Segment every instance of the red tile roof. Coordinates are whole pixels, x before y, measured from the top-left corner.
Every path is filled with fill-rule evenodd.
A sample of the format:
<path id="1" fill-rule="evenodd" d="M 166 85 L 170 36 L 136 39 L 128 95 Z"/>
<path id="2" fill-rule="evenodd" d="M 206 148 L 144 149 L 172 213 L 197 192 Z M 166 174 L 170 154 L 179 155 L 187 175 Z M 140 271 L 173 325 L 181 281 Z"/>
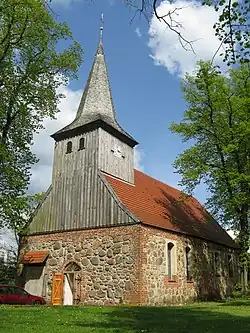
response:
<path id="1" fill-rule="evenodd" d="M 110 184 L 121 201 L 128 209 L 132 213 L 144 224 L 194 236 L 231 247 L 238 247 L 235 243 L 223 228 L 219 225 L 196 199 L 192 198 L 183 198 L 182 192 L 155 179 L 135 169 L 135 184 L 132 185 L 106 174 L 105 177 Z"/>
<path id="2" fill-rule="evenodd" d="M 23 257 L 21 261 L 24 264 L 38 264 L 43 263 L 46 259 L 49 253 L 48 251 L 30 251 L 32 252 L 27 252 Z"/>

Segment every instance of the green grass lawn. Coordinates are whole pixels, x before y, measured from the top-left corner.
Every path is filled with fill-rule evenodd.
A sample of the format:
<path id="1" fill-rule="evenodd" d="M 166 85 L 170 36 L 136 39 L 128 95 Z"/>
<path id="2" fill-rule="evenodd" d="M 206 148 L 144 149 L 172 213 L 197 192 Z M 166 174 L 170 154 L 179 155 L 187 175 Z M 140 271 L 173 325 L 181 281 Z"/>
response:
<path id="1" fill-rule="evenodd" d="M 250 333 L 250 300 L 237 300 L 223 303 L 198 303 L 184 306 L 166 307 L 31 307 L 25 306 L 21 307 L 0 306 L 0 332 L 9 333 L 75 333 L 103 332 L 112 333 L 118 332 L 127 333 L 137 332 L 144 333 L 156 333 L 160 332 L 173 333 L 228 333 L 232 332 L 239 333 Z"/>

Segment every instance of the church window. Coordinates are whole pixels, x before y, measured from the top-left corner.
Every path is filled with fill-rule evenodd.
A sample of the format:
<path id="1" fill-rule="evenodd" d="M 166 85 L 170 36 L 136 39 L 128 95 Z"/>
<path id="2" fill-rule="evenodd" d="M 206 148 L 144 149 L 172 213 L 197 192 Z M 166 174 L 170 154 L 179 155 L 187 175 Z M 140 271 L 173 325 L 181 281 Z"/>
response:
<path id="1" fill-rule="evenodd" d="M 219 252 L 214 252 L 214 271 L 215 275 L 219 276 L 220 274 L 220 256 Z"/>
<path id="2" fill-rule="evenodd" d="M 72 152 L 72 142 L 70 141 L 67 142 L 67 147 L 66 152 L 67 154 Z"/>
<path id="3" fill-rule="evenodd" d="M 229 277 L 233 277 L 234 276 L 233 263 L 233 258 L 232 254 L 229 254 L 228 257 L 228 269 Z"/>
<path id="4" fill-rule="evenodd" d="M 79 142 L 79 146 L 78 150 L 83 150 L 85 147 L 85 139 L 84 138 L 80 138 Z"/>
<path id="5" fill-rule="evenodd" d="M 173 279 L 174 261 L 174 244 L 170 242 L 168 243 L 167 244 L 167 265 L 168 279 L 171 280 Z"/>
<path id="6" fill-rule="evenodd" d="M 186 247 L 185 250 L 186 267 L 186 277 L 187 281 L 190 281 L 191 279 L 191 249 L 188 247 Z"/>

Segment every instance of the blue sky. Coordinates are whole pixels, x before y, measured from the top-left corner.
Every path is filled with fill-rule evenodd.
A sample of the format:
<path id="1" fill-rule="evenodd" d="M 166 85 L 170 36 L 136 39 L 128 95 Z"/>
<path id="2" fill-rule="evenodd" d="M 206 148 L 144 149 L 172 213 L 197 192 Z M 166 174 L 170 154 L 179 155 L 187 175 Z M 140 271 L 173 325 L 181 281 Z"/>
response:
<path id="1" fill-rule="evenodd" d="M 104 48 L 115 107 L 118 121 L 139 143 L 136 156 L 137 164 L 146 173 L 173 186 L 177 186 L 179 176 L 175 174 L 172 164 L 177 155 L 185 148 L 178 137 L 171 133 L 168 128 L 171 122 L 181 120 L 185 108 L 185 104 L 180 87 L 180 79 L 185 71 L 192 71 L 198 58 L 210 59 L 217 45 L 217 41 L 214 36 L 212 26 L 217 14 L 210 8 L 202 8 L 194 2 L 179 0 L 177 5 L 185 7 L 177 19 L 184 25 L 183 32 L 189 40 L 200 39 L 195 45 L 197 54 L 185 51 L 180 45 L 175 34 L 167 31 L 165 25 L 160 24 L 153 16 L 149 24 L 145 19 L 138 16 L 131 22 L 134 11 L 125 6 L 122 0 L 98 0 L 94 1 L 78 0 L 54 0 L 53 9 L 56 14 L 57 20 L 67 22 L 76 40 L 81 44 L 84 50 L 84 60 L 79 70 L 79 79 L 70 83 L 64 91 L 66 98 L 61 105 L 62 112 L 58 116 L 58 121 L 45 121 L 45 130 L 35 138 L 34 150 L 40 159 L 40 163 L 33 169 L 32 182 L 31 186 L 34 191 L 44 191 L 50 183 L 53 147 L 53 141 L 49 136 L 57 129 L 67 124 L 74 117 L 80 96 L 85 85 L 93 60 L 99 37 L 100 15 L 104 12 Z M 202 186 L 194 193 L 201 202 L 205 202 L 206 192 Z M 171 6 L 166 2 L 162 2 L 158 8 L 159 12 L 168 11 Z"/>
<path id="2" fill-rule="evenodd" d="M 181 142 L 179 137 L 169 131 L 169 124 L 173 121 L 180 121 L 186 106 L 180 88 L 180 81 L 185 72 L 192 72 L 198 59 L 211 59 L 220 43 L 214 35 L 212 27 L 219 15 L 211 7 L 202 6 L 194 0 L 176 0 L 172 5 L 166 1 L 159 2 L 157 10 L 159 14 L 165 14 L 177 7 L 182 9 L 172 17 L 182 25 L 177 28 L 186 39 L 197 41 L 193 44 L 196 54 L 184 50 L 181 46 L 176 35 L 170 31 L 154 17 L 151 17 L 149 23 L 143 18 L 136 17 L 132 23 L 130 21 L 134 14 L 133 10 L 124 5 L 124 0 L 52 0 L 52 7 L 58 21 L 66 21 L 72 31 L 74 39 L 80 43 L 84 50 L 84 60 L 79 70 L 79 79 L 59 89 L 66 97 L 59 105 L 61 111 L 57 116 L 57 120 L 45 119 L 44 124 L 45 129 L 35 136 L 33 150 L 41 161 L 33 167 L 32 172 L 30 191 L 35 192 L 46 191 L 51 181 L 54 142 L 50 135 L 68 124 L 74 119 L 81 95 L 89 73 L 97 47 L 99 37 L 100 15 L 104 12 L 104 47 L 112 93 L 118 121 L 139 143 L 135 156 L 136 165 L 146 173 L 170 185 L 177 187 L 179 176 L 174 171 L 172 164 L 178 154 L 182 152 L 185 147 Z M 201 185 L 195 192 L 196 198 L 204 203 L 207 196 L 205 189 Z M 221 64 L 220 59 L 216 58 L 216 62 Z"/>

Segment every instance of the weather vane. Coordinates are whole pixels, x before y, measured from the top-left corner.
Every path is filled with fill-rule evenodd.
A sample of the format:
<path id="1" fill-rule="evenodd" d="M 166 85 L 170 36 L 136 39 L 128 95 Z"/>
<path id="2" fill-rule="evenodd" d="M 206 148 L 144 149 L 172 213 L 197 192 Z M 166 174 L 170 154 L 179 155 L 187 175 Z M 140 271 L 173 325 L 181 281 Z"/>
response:
<path id="1" fill-rule="evenodd" d="M 101 39 L 102 38 L 104 26 L 104 15 L 105 14 L 101 13 L 101 19 L 100 34 Z"/>

